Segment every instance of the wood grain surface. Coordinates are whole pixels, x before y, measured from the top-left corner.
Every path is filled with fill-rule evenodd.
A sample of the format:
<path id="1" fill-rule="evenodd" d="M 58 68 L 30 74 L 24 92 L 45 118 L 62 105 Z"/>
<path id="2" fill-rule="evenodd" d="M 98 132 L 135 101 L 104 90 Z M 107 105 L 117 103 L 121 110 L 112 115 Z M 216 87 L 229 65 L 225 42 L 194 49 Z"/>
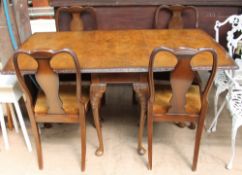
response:
<path id="1" fill-rule="evenodd" d="M 63 0 L 51 0 L 50 4 L 54 6 L 58 6 L 62 5 L 63 6 L 72 5 L 76 5 L 95 6 L 117 6 L 138 5 L 142 6 L 151 5 L 167 5 L 176 4 L 189 5 L 193 5 L 216 6 L 221 5 L 219 6 L 224 6 L 228 5 L 233 6 L 241 6 L 241 1 L 239 0 L 192 0 L 145 0 L 98 0 L 67 0 L 69 1 Z"/>
<path id="2" fill-rule="evenodd" d="M 51 49 L 56 50 L 68 47 L 76 52 L 81 66 L 81 71 L 88 73 L 135 72 L 147 72 L 149 57 L 153 49 L 160 46 L 175 48 L 181 47 L 202 48 L 214 48 L 218 55 L 218 64 L 220 69 L 236 68 L 233 60 L 229 56 L 223 47 L 215 42 L 213 38 L 203 31 L 198 29 L 186 29 L 174 30 L 168 29 L 170 30 L 126 30 L 104 31 L 67 32 L 49 33 L 38 33 L 31 36 L 20 48 L 25 50 L 44 49 Z M 51 64 L 56 71 L 65 72 L 72 72 L 73 66 L 69 58 L 64 54 L 59 56 L 64 57 L 61 59 L 54 59 Z M 176 60 L 172 55 L 167 54 L 158 56 L 166 59 L 157 59 L 155 65 L 156 69 L 163 70 L 171 70 L 176 64 Z M 192 60 L 192 65 L 194 69 L 209 69 L 209 65 L 211 65 L 209 54 L 201 54 Z M 28 72 L 33 70 L 37 65 L 32 59 L 24 56 L 21 59 L 20 68 Z M 14 71 L 11 58 L 3 71 L 10 73 Z"/>

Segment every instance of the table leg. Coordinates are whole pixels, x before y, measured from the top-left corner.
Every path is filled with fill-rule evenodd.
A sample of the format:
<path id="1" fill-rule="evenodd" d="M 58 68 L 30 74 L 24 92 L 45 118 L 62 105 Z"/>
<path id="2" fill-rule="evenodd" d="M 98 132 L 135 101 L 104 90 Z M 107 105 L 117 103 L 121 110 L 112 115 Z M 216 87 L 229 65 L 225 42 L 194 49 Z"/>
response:
<path id="1" fill-rule="evenodd" d="M 13 128 L 13 122 L 12 118 L 13 116 L 12 115 L 14 114 L 11 114 L 10 105 L 12 104 L 5 104 L 6 111 L 7 115 L 7 125 L 10 130 L 14 129 Z"/>
<path id="2" fill-rule="evenodd" d="M 100 125 L 100 121 L 99 118 L 100 118 L 99 114 L 99 110 L 101 99 L 103 95 L 106 90 L 106 84 L 104 83 L 92 83 L 91 85 L 90 94 L 90 98 L 93 114 L 95 124 L 97 132 L 99 142 L 99 146 L 95 153 L 98 157 L 99 156 L 103 155 L 104 149 L 103 142 L 102 133 Z"/>
<path id="3" fill-rule="evenodd" d="M 138 146 L 137 150 L 140 155 L 146 154 L 145 153 L 146 151 L 142 144 L 143 133 L 145 121 L 146 119 L 147 105 L 147 101 L 148 87 L 147 83 L 134 83 L 133 86 L 135 92 L 139 102 L 140 106 L 140 119 L 138 135 Z"/>

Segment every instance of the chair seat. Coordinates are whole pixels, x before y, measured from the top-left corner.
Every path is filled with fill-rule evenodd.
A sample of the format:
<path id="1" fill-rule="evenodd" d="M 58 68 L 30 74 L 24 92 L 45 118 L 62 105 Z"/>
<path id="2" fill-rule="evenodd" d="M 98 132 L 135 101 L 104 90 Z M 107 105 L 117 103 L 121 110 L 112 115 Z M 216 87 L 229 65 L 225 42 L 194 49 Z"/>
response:
<path id="1" fill-rule="evenodd" d="M 22 92 L 18 84 L 18 81 L 15 75 L 0 75 L 0 103 L 13 103 L 14 101 L 18 101 L 22 96 L 23 93 Z"/>
<path id="2" fill-rule="evenodd" d="M 10 103 L 10 109 L 11 115 L 15 130 L 18 132 L 18 126 L 15 114 L 13 108 L 12 104 L 14 105 L 18 120 L 20 124 L 21 129 L 26 143 L 28 151 L 31 152 L 32 150 L 31 142 L 30 142 L 28 134 L 23 117 L 21 111 L 20 107 L 18 102 L 20 98 L 21 98 L 23 94 L 18 84 L 18 81 L 16 75 L 0 75 L 0 103 L 4 103 Z M 0 114 L 2 131 L 4 139 L 5 146 L 8 150 L 9 146 L 5 123 L 2 109 L 1 104 L 0 105 Z"/>
<path id="3" fill-rule="evenodd" d="M 168 85 L 160 85 L 160 84 L 155 86 L 155 100 L 153 106 L 153 112 L 156 113 L 167 113 L 169 108 L 170 108 L 170 102 L 172 95 L 172 90 L 170 86 Z M 185 109 L 187 113 L 192 114 L 199 114 L 201 107 L 201 103 L 199 86 L 195 85 L 192 85 L 189 89 L 186 95 L 186 100 L 187 104 L 185 105 Z"/>
<path id="4" fill-rule="evenodd" d="M 61 100 L 63 104 L 63 109 L 66 114 L 78 114 L 79 111 L 78 108 L 77 100 L 76 95 L 76 85 L 74 84 L 63 84 L 65 85 L 60 85 L 59 95 Z M 34 112 L 37 114 L 43 114 L 47 113 L 48 110 L 46 98 L 43 91 L 40 91 L 38 94 L 36 102 L 34 109 Z M 82 100 L 84 101 L 85 105 L 85 109 L 86 111 L 87 107 L 89 100 L 89 86 L 82 86 Z"/>
<path id="5" fill-rule="evenodd" d="M 12 88 L 18 81 L 15 75 L 0 75 L 0 79 L 1 83 L 0 84 L 0 88 Z"/>

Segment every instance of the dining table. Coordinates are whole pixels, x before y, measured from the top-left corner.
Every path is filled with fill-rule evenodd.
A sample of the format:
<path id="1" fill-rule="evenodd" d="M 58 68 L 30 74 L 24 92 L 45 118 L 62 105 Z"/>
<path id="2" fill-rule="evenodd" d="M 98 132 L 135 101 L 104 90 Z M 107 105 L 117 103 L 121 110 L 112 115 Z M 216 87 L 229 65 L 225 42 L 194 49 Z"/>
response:
<path id="1" fill-rule="evenodd" d="M 199 29 L 148 29 L 144 30 L 101 30 L 91 31 L 69 32 L 58 32 L 36 33 L 29 37 L 20 47 L 20 49 L 28 50 L 47 49 L 58 50 L 64 48 L 71 48 L 77 55 L 81 69 L 81 73 L 87 73 L 91 74 L 90 99 L 93 114 L 96 119 L 99 119 L 99 108 L 101 99 L 106 90 L 108 84 L 132 84 L 134 90 L 138 99 L 141 109 L 140 113 L 141 117 L 145 115 L 148 93 L 147 75 L 150 55 L 153 49 L 161 46 L 171 48 L 187 47 L 196 49 L 199 48 L 212 48 L 216 51 L 218 58 L 218 69 L 222 70 L 231 69 L 236 69 L 237 67 L 234 61 L 229 55 L 225 49 L 203 30 Z M 59 55 L 60 58 L 52 61 L 51 65 L 57 73 L 74 73 L 74 67 L 70 59 L 63 55 Z M 171 54 L 165 55 L 160 55 L 161 59 L 157 59 L 154 71 L 172 71 L 176 65 L 177 61 Z M 208 54 L 204 53 L 193 59 L 191 65 L 193 70 L 210 70 L 212 61 Z M 34 74 L 38 64 L 26 56 L 22 56 L 19 63 L 20 69 L 27 74 Z M 1 72 L 5 74 L 15 74 L 12 58 L 11 57 Z M 102 133 L 100 127 L 97 128 L 99 139 L 101 144 L 99 148 L 103 148 Z M 102 149 L 99 149 L 99 154 L 103 154 Z M 139 144 L 139 148 L 143 147 Z"/>

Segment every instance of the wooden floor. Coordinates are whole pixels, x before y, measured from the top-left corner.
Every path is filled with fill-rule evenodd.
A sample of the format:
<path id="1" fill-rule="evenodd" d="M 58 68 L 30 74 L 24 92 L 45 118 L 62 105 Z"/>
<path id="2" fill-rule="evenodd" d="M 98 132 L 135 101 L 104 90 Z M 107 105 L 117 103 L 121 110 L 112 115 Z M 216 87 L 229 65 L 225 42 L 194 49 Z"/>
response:
<path id="1" fill-rule="evenodd" d="M 241 174 L 242 170 L 241 161 L 242 163 L 242 132 L 240 130 L 237 136 L 237 150 L 233 169 L 229 171 L 225 169 L 225 165 L 230 157 L 230 140 L 231 118 L 226 108 L 220 117 L 216 133 L 209 134 L 204 131 L 200 152 L 198 168 L 195 173 L 191 171 L 191 166 L 193 151 L 194 137 L 195 131 L 187 128 L 182 129 L 177 127 L 172 123 L 160 123 L 154 125 L 153 148 L 153 171 L 147 171 L 147 154 L 140 156 L 136 153 L 139 112 L 139 107 L 132 104 L 132 87 L 128 86 L 109 86 L 107 91 L 106 100 L 106 105 L 102 107 L 101 114 L 105 120 L 102 125 L 105 149 L 105 154 L 101 157 L 96 157 L 94 153 L 97 146 L 97 138 L 95 128 L 91 125 L 92 116 L 89 110 L 87 125 L 87 153 L 86 172 L 82 174 L 99 175 L 126 175 L 131 174 L 144 175 L 148 174 L 181 175 L 236 175 Z M 44 170 L 38 170 L 36 155 L 34 150 L 31 154 L 27 150 L 21 133 L 18 134 L 13 131 L 8 131 L 10 143 L 10 151 L 3 150 L 2 134 L 0 134 L 0 175 L 61 175 L 70 175 L 81 174 L 80 165 L 80 150 L 79 129 L 78 125 L 66 125 L 58 124 L 49 129 L 42 129 L 41 133 L 43 149 L 44 166 Z M 209 110 L 206 125 L 208 127 L 213 117 L 213 101 L 210 99 Z M 144 142 L 147 148 L 147 133 L 145 129 Z M 29 128 L 29 132 L 33 146 L 34 146 L 33 138 Z M 213 89 L 210 96 L 212 100 Z M 28 119 L 26 124 L 29 126 Z"/>

